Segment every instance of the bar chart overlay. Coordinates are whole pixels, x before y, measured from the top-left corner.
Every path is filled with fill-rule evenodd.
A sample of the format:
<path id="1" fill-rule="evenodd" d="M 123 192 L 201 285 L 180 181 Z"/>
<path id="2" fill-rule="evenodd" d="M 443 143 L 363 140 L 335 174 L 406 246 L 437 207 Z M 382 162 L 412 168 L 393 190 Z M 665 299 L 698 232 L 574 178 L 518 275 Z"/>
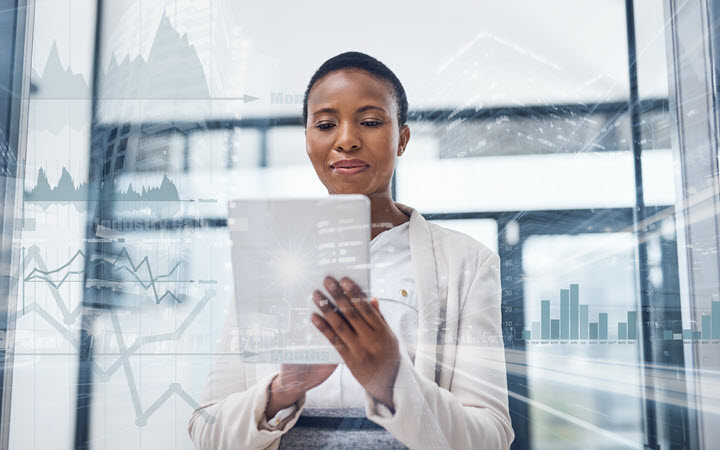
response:
<path id="1" fill-rule="evenodd" d="M 713 340 L 720 340 L 720 301 L 712 301 L 710 314 L 701 314 L 700 330 L 692 329 L 697 327 L 697 322 L 692 323 L 691 328 L 679 330 L 668 329 L 660 330 L 663 332 L 654 338 L 658 340 L 704 341 Z"/>
<path id="2" fill-rule="evenodd" d="M 598 312 L 596 321 L 590 321 L 589 304 L 580 304 L 580 284 L 570 284 L 568 289 L 560 289 L 560 309 L 559 318 L 551 316 L 551 300 L 547 299 L 540 300 L 540 321 L 531 322 L 531 329 L 524 329 L 522 333 L 522 340 L 527 341 L 565 342 L 574 341 L 629 341 L 635 343 L 638 339 L 638 310 L 628 310 L 625 317 L 610 329 L 608 312 Z"/>

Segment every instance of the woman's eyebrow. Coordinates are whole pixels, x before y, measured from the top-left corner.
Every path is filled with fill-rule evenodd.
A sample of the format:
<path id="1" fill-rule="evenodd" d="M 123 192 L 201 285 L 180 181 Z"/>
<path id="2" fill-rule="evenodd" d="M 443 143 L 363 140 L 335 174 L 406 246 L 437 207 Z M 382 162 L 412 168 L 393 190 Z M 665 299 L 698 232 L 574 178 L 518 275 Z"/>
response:
<path id="1" fill-rule="evenodd" d="M 387 114 L 387 111 L 384 109 L 378 106 L 372 105 L 366 105 L 362 107 L 361 107 L 356 110 L 356 112 L 363 112 L 372 109 L 377 109 Z"/>
<path id="2" fill-rule="evenodd" d="M 375 109 L 379 110 L 387 114 L 387 111 L 383 108 L 373 105 L 366 105 L 357 109 L 356 112 L 357 113 L 363 112 L 368 110 Z M 335 108 L 326 107 L 317 110 L 313 112 L 313 115 L 316 115 L 324 113 L 336 113 L 338 112 Z"/>

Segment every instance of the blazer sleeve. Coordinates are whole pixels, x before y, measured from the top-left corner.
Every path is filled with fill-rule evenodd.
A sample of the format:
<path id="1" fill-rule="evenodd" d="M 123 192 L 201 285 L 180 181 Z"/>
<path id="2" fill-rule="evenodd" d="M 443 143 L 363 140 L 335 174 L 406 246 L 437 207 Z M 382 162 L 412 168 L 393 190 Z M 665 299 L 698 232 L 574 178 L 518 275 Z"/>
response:
<path id="1" fill-rule="evenodd" d="M 275 427 L 270 427 L 264 415 L 269 395 L 269 387 L 273 377 L 280 371 L 275 371 L 248 385 L 247 372 L 233 332 L 237 324 L 234 301 L 232 301 L 225 319 L 220 339 L 216 346 L 212 364 L 199 405 L 188 422 L 188 432 L 196 448 L 201 450 L 240 449 L 278 449 L 281 436 L 294 426 L 304 408 L 306 397 L 304 394 L 295 404 L 297 410 Z"/>
<path id="2" fill-rule="evenodd" d="M 407 354 L 403 354 L 393 389 L 394 413 L 366 393 L 366 411 L 367 417 L 385 428 L 400 441 L 412 449 L 466 449 L 471 448 L 508 449 L 514 437 L 509 414 L 504 351 L 501 329 L 501 297 L 499 256 L 494 252 L 479 264 L 462 306 L 458 326 L 458 340 L 455 365 L 451 367 L 453 374 L 450 390 L 446 390 L 416 371 Z"/>

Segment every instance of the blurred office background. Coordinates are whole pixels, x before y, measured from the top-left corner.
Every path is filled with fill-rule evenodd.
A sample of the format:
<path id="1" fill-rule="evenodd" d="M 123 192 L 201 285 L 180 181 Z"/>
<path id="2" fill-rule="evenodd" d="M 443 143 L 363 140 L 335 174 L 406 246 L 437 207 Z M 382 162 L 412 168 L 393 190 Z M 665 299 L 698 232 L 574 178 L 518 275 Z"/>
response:
<path id="1" fill-rule="evenodd" d="M 392 186 L 394 198 L 442 225 L 465 232 L 499 252 L 502 260 L 503 314 L 510 405 L 517 449 L 712 448 L 719 416 L 720 312 L 718 293 L 718 125 L 720 4 L 713 0 L 549 0 L 329 3 L 160 0 L 21 0 L 0 2 L 4 122 L 0 124 L 3 164 L 3 332 L 2 445 L 11 448 L 192 448 L 186 425 L 202 389 L 233 288 L 226 202 L 237 197 L 306 197 L 327 195 L 307 157 L 301 118 L 303 94 L 313 71 L 328 58 L 350 49 L 368 53 L 387 64 L 402 81 L 409 97 L 411 141 L 398 163 Z"/>

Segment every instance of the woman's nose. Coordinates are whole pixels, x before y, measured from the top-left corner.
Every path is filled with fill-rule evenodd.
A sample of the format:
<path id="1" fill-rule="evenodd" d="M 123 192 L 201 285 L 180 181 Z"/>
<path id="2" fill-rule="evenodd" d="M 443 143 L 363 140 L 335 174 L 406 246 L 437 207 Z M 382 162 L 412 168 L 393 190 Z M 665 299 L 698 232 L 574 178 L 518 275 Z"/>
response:
<path id="1" fill-rule="evenodd" d="M 338 134 L 336 144 L 336 149 L 345 151 L 352 150 L 356 149 L 360 147 L 360 141 L 357 135 L 356 131 L 353 126 L 349 125 L 338 125 Z"/>

